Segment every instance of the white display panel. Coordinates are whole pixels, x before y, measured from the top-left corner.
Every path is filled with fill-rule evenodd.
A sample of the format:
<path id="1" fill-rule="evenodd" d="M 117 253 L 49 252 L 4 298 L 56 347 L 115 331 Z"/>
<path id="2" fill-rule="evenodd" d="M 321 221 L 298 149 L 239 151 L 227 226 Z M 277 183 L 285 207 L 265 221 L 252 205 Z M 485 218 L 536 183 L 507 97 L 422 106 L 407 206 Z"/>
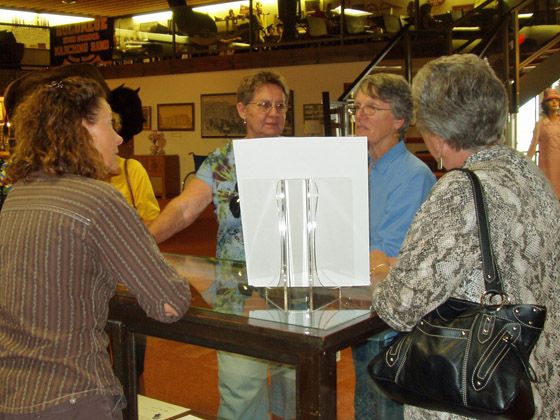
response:
<path id="1" fill-rule="evenodd" d="M 365 137 L 340 138 L 333 137 L 323 138 L 314 137 L 310 138 L 237 139 L 233 143 L 240 200 L 248 278 L 249 284 L 261 287 L 282 287 L 287 276 L 289 287 L 369 285 L 369 236 L 367 162 L 367 141 Z M 288 265 L 285 274 L 282 268 L 283 263 Z"/>

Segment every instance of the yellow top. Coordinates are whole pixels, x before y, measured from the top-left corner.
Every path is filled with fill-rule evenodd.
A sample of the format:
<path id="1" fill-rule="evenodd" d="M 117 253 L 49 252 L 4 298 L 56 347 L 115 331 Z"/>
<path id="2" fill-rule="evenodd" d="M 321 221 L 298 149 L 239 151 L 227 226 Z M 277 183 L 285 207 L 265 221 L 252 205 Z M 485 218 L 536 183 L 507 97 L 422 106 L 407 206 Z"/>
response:
<path id="1" fill-rule="evenodd" d="M 141 163 L 134 159 L 128 159 L 127 167 L 130 184 L 134 198 L 134 205 L 132 200 L 131 191 L 126 180 L 124 167 L 125 159 L 118 157 L 119 163 L 120 174 L 112 177 L 109 182 L 118 189 L 124 197 L 127 202 L 136 209 L 141 219 L 145 222 L 151 222 L 159 215 L 160 209 L 157 201 L 148 175 Z"/>

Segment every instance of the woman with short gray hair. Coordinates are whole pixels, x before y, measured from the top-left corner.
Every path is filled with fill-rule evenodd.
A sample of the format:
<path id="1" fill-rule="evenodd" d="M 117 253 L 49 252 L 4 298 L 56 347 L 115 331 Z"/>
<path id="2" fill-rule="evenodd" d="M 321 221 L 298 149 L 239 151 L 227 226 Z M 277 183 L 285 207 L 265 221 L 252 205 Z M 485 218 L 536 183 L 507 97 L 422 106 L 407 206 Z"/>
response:
<path id="1" fill-rule="evenodd" d="M 372 98 L 377 98 L 389 104 L 391 108 L 392 113 L 397 120 L 402 120 L 402 124 L 398 130 L 399 136 L 398 140 L 404 140 L 407 131 L 413 119 L 413 106 L 410 91 L 410 86 L 402 76 L 388 73 L 379 73 L 364 79 L 357 90 Z"/>
<path id="2" fill-rule="evenodd" d="M 356 134 L 367 137 L 369 160 L 368 171 L 369 197 L 369 239 L 371 276 L 376 278 L 384 276 L 389 268 L 395 261 L 407 232 L 417 211 L 430 192 L 436 180 L 435 176 L 426 164 L 408 150 L 405 143 L 405 135 L 413 117 L 412 97 L 410 85 L 403 76 L 389 73 L 376 73 L 365 78 L 358 86 L 354 100 L 354 105 L 356 124 Z M 385 398 L 372 382 L 367 372 L 367 366 L 370 360 L 381 351 L 392 338 L 397 334 L 391 329 L 380 332 L 352 348 L 355 376 L 354 414 L 356 420 L 375 418 L 387 420 L 401 420 L 403 416 L 403 406 Z"/>
<path id="3" fill-rule="evenodd" d="M 560 206 L 548 182 L 534 164 L 510 148 L 501 144 L 508 106 L 505 88 L 486 61 L 472 55 L 454 55 L 437 59 L 425 65 L 413 80 L 413 100 L 416 106 L 417 126 L 432 155 L 448 169 L 467 168 L 477 173 L 483 187 L 490 227 L 491 244 L 504 289 L 512 303 L 547 305 L 547 320 L 542 333 L 529 359 L 538 380 L 533 386 L 535 405 L 535 419 L 557 419 L 560 406 Z M 411 331 L 422 317 L 452 297 L 478 302 L 485 289 L 482 268 L 481 254 L 472 188 L 468 177 L 460 171 L 451 171 L 440 179 L 416 215 L 401 249 L 397 264 L 383 281 L 374 284 L 372 307 L 385 322 L 398 331 Z M 405 417 L 412 419 L 455 419 L 460 417 L 441 412 L 434 412 L 405 405 Z"/>
<path id="4" fill-rule="evenodd" d="M 447 143 L 457 149 L 473 149 L 494 145 L 502 142 L 507 113 L 507 98 L 505 89 L 497 77 L 490 77 L 489 72 L 490 68 L 486 60 L 473 60 L 471 55 L 460 55 L 448 61 L 454 65 L 429 63 L 415 77 L 412 89 L 416 114 L 416 124 L 419 130 L 445 138 Z"/>

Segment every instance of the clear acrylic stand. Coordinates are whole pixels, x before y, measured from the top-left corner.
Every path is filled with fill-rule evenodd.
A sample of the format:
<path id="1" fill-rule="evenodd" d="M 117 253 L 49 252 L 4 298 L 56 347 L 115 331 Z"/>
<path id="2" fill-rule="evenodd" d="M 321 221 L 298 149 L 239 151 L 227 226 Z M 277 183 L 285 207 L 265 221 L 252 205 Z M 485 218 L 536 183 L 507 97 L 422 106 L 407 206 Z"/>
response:
<path id="1" fill-rule="evenodd" d="M 341 287 L 327 288 L 321 283 L 317 267 L 316 239 L 317 221 L 317 208 L 319 201 L 319 193 L 316 183 L 310 179 L 282 179 L 277 182 L 276 195 L 278 214 L 278 227 L 280 235 L 280 269 L 278 286 L 266 289 L 266 300 L 274 306 L 285 311 L 292 309 L 315 311 L 340 300 L 341 294 Z M 304 281 L 295 282 L 296 272 L 305 277 Z M 308 283 L 306 287 L 296 286 L 296 284 Z M 296 269 L 296 264 L 300 270 Z"/>

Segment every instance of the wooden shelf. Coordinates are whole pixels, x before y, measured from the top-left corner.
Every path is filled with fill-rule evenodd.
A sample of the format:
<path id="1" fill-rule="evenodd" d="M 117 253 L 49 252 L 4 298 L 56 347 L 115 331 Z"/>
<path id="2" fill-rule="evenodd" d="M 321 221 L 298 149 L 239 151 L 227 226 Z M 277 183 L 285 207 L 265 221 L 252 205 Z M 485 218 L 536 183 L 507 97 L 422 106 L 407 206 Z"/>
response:
<path id="1" fill-rule="evenodd" d="M 156 197 L 161 198 L 171 198 L 180 194 L 180 176 L 179 155 L 134 155 L 133 158 L 139 161 L 145 168 L 150 178 Z"/>

